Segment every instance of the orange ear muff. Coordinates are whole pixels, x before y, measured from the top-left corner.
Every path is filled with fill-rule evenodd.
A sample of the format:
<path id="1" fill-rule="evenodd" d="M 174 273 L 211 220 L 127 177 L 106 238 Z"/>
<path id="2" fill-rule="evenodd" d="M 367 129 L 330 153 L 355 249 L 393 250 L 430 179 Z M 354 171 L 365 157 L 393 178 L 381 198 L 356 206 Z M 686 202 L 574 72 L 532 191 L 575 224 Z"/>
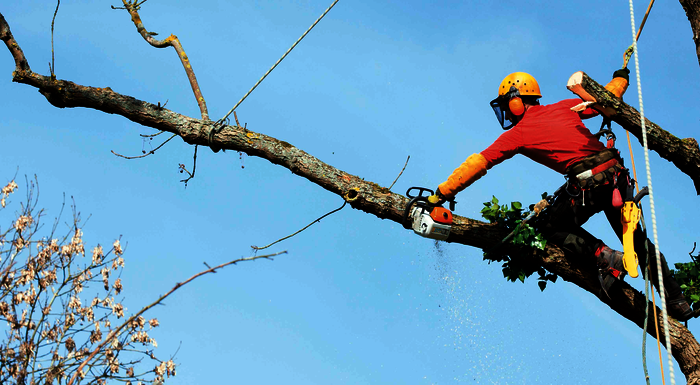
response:
<path id="1" fill-rule="evenodd" d="M 509 109 L 512 114 L 516 116 L 520 116 L 524 114 L 525 110 L 525 108 L 522 101 L 520 97 L 515 97 L 510 100 L 508 104 Z"/>

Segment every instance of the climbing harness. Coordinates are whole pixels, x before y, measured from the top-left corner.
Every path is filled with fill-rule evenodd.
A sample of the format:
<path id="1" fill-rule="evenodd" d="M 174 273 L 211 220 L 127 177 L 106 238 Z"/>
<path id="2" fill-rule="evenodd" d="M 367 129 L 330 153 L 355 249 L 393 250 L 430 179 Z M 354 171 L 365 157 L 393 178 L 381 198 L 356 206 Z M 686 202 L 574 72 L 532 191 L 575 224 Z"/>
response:
<path id="1" fill-rule="evenodd" d="M 589 156 L 581 160 L 568 168 L 565 172 L 567 180 L 565 190 L 569 196 L 573 199 L 580 195 L 582 200 L 581 206 L 586 206 L 586 192 L 596 187 L 612 183 L 616 186 L 618 176 L 625 171 L 625 169 L 617 149 L 611 147 Z M 614 137 L 614 135 L 611 130 L 607 129 L 608 135 Z M 614 144 L 614 139 L 612 139 L 610 144 Z"/>
<path id="2" fill-rule="evenodd" d="M 606 140 L 606 148 L 610 149 L 614 147 L 616 141 L 616 137 L 612 130 L 611 125 L 612 120 L 608 117 L 604 116 L 601 125 L 600 129 L 594 136 L 599 139 L 605 134 Z"/>

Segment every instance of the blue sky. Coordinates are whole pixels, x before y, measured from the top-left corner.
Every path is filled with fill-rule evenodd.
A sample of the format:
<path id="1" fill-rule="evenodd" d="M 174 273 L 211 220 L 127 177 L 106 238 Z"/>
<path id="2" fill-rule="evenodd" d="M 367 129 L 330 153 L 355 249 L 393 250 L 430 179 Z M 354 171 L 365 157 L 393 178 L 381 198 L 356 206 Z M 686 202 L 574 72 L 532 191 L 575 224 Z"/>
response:
<path id="1" fill-rule="evenodd" d="M 480 250 L 425 240 L 395 224 L 347 207 L 295 237 L 271 248 L 270 252 L 289 251 L 273 261 L 245 263 L 202 278 L 180 290 L 162 306 L 150 312 L 163 325 L 155 335 L 161 357 L 177 352 L 178 375 L 168 383 L 349 384 L 478 384 L 643 383 L 640 330 L 576 286 L 560 281 L 540 293 L 534 278 L 523 283 L 506 283 L 498 265 L 483 263 Z M 444 2 L 342 0 L 238 109 L 238 119 L 252 130 L 284 140 L 345 171 L 388 187 L 411 155 L 411 161 L 392 191 L 402 193 L 410 186 L 435 187 L 470 154 L 486 148 L 501 132 L 488 104 L 505 74 L 525 70 L 538 79 L 546 104 L 573 96 L 565 87 L 569 75 L 581 69 L 603 84 L 622 64 L 622 52 L 632 43 L 628 2 L 595 1 L 580 4 L 554 1 Z M 0 61 L 0 127 L 1 181 L 9 181 L 19 167 L 19 176 L 37 174 L 48 219 L 57 215 L 65 192 L 89 221 L 84 230 L 87 246 L 109 245 L 119 235 L 127 245 L 123 279 L 126 310 L 133 312 L 208 265 L 252 255 L 250 245 L 264 245 L 291 233 L 342 204 L 342 199 L 267 161 L 232 152 L 199 151 L 196 176 L 185 189 L 176 165 L 191 166 L 193 149 L 178 138 L 145 160 L 124 160 L 109 151 L 135 156 L 153 147 L 138 136 L 155 132 L 120 117 L 84 109 L 54 109 L 34 88 L 10 82 L 14 63 L 6 50 Z M 178 35 L 193 65 L 213 120 L 223 116 L 331 3 L 327 1 L 148 1 L 140 13 L 148 30 Z M 194 117 L 200 114 L 175 51 L 150 47 L 137 33 L 126 12 L 109 9 L 110 2 L 63 1 L 55 24 L 56 76 L 82 84 L 104 87 L 150 102 L 168 102 L 167 108 Z M 681 138 L 696 136 L 698 109 L 693 83 L 699 71 L 690 27 L 679 2 L 657 3 L 639 42 L 645 115 Z M 652 153 L 651 160 L 661 248 L 671 262 L 686 261 L 698 234 L 694 188 L 689 178 Z M 459 196 L 456 214 L 477 219 L 483 203 L 495 195 L 503 201 L 536 202 L 543 191 L 555 191 L 564 178 L 522 156 L 501 164 Z M 50 28 L 55 2 L 30 0 L 3 5 L 2 10 L 34 71 L 47 75 L 51 56 Z M 585 226 L 611 245 L 619 246 L 602 215 Z M 653 383 L 660 380 L 654 341 L 650 342 L 649 365 Z M 618 146 L 630 165 L 624 131 L 617 126 Z M 638 172 L 643 172 L 642 148 L 634 142 Z M 634 81 L 625 100 L 638 106 Z M 636 1 L 638 23 L 648 3 Z M 642 290 L 643 282 L 638 278 L 631 283 Z M 599 118 L 587 125 L 597 131 Z"/>

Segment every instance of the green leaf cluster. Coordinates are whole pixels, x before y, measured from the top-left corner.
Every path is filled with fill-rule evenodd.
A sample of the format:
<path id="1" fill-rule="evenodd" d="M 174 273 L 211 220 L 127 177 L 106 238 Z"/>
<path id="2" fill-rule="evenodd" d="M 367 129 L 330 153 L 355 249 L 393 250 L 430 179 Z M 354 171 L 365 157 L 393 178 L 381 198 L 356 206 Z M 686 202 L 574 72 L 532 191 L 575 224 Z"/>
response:
<path id="1" fill-rule="evenodd" d="M 548 282 L 555 282 L 557 278 L 556 274 L 548 273 L 532 255 L 532 250 L 544 250 L 547 240 L 528 223 L 521 224 L 534 208 L 534 204 L 529 206 L 529 210 L 523 210 L 521 202 L 513 202 L 509 204 L 499 204 L 499 200 L 493 195 L 492 201 L 484 202 L 484 207 L 481 211 L 482 217 L 492 223 L 496 224 L 512 233 L 507 241 L 513 244 L 522 246 L 520 255 L 512 255 L 498 251 L 500 244 L 484 253 L 484 259 L 490 262 L 503 262 L 502 269 L 504 277 L 511 282 L 519 281 L 524 282 L 526 278 L 537 272 L 538 276 L 538 285 L 543 291 Z M 547 195 L 543 193 L 543 198 Z M 533 219 L 533 223 L 537 220 Z"/>
<path id="2" fill-rule="evenodd" d="M 691 255 L 692 262 L 684 263 L 675 263 L 676 270 L 671 270 L 671 273 L 682 289 L 687 301 L 691 304 L 694 309 L 700 308 L 700 264 L 695 257 Z"/>

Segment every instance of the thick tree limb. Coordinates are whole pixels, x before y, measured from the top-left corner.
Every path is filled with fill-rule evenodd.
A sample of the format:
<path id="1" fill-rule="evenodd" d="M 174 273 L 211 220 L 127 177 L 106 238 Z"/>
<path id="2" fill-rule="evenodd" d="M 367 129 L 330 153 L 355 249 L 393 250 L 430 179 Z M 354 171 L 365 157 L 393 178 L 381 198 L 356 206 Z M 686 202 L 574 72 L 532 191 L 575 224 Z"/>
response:
<path id="1" fill-rule="evenodd" d="M 696 48 L 696 54 L 700 64 L 700 1 L 696 0 L 679 0 L 680 3 L 685 11 L 693 32 L 693 40 L 695 44 Z"/>
<path id="2" fill-rule="evenodd" d="M 69 81 L 52 79 L 32 72 L 12 36 L 5 20 L 0 13 L 0 37 L 7 45 L 15 60 L 16 65 L 13 81 L 38 88 L 51 104 L 59 108 L 72 107 L 84 107 L 122 116 L 138 124 L 177 134 L 190 144 L 216 147 L 242 152 L 265 159 L 286 168 L 325 189 L 344 198 L 354 208 L 367 212 L 380 218 L 402 223 L 403 211 L 408 199 L 374 183 L 362 179 L 331 166 L 286 142 L 241 127 L 225 126 L 208 140 L 210 131 L 216 127 L 214 122 L 190 118 L 150 103 L 117 93 L 109 88 L 98 88 L 79 85 Z M 625 283 L 618 284 L 616 289 L 611 290 L 612 300 L 602 297 L 595 266 L 592 260 L 585 260 L 565 255 L 562 250 L 549 245 L 544 252 L 528 256 L 536 259 L 548 270 L 592 293 L 622 316 L 643 327 L 646 301 L 643 295 Z M 507 232 L 490 224 L 454 215 L 453 231 L 447 241 L 486 249 L 501 241 Z M 697 357 L 700 346 L 690 332 L 678 322 L 671 320 L 670 327 L 671 341 L 674 355 L 689 383 L 700 384 L 700 368 Z M 647 331 L 653 336 L 653 325 Z"/>
<path id="3" fill-rule="evenodd" d="M 602 86 L 583 72 L 576 72 L 569 80 L 567 87 L 585 101 L 596 102 L 592 106 L 600 111 L 631 133 L 642 143 L 643 139 L 640 116 L 638 111 L 610 93 Z M 645 124 L 647 132 L 647 140 L 649 149 L 655 151 L 663 158 L 671 162 L 680 170 L 692 179 L 696 189 L 696 193 L 700 196 L 700 149 L 696 140 L 692 138 L 680 139 L 668 132 L 649 120 L 645 118 Z"/>

